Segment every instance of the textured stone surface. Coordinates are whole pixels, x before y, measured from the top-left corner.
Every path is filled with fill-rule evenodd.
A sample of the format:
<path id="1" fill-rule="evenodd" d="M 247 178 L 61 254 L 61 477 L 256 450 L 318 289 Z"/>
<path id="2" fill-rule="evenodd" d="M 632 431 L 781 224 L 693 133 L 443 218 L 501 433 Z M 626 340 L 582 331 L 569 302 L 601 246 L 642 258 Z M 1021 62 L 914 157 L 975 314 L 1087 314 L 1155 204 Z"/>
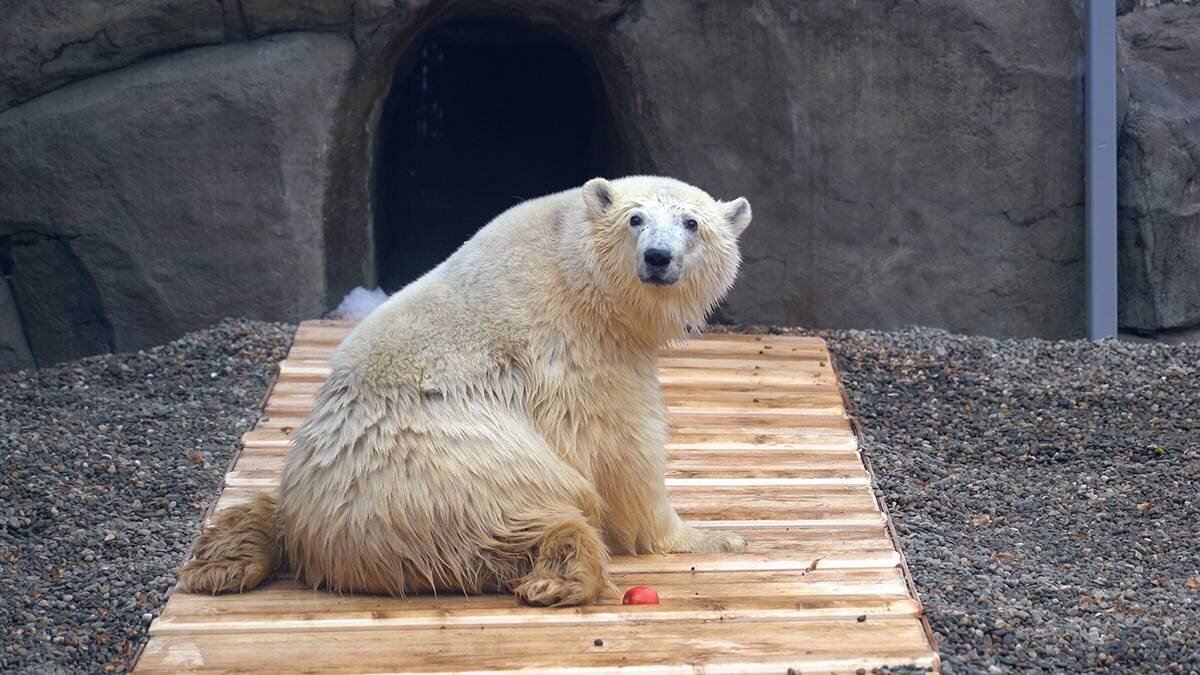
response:
<path id="1" fill-rule="evenodd" d="M 12 263 L 9 271 L 13 294 L 23 320 L 24 331 L 36 360 L 44 365 L 69 359 L 78 354 L 95 354 L 114 350 L 113 328 L 104 313 L 101 295 L 93 276 L 79 254 L 81 241 L 75 236 L 49 236 L 41 232 L 23 231 L 7 238 Z"/>
<path id="2" fill-rule="evenodd" d="M 725 197 L 742 191 L 755 206 L 755 222 L 745 236 L 746 266 L 724 312 L 729 319 L 827 326 L 939 325 L 963 332 L 1009 335 L 1069 336 L 1082 331 L 1082 137 L 1078 95 L 1079 25 L 1069 2 L 1049 1 L 1000 6 L 985 0 L 846 4 L 841 0 L 758 2 L 751 7 L 723 3 L 644 3 L 617 26 L 616 50 L 630 66 L 620 85 L 614 107 L 658 170 L 692 180 Z"/>
<path id="3" fill-rule="evenodd" d="M 0 372 L 11 372 L 32 367 L 35 365 L 29 348 L 20 317 L 7 280 L 0 274 Z"/>
<path id="4" fill-rule="evenodd" d="M 337 98 L 351 63 L 353 45 L 342 35 L 289 34 L 236 45 L 200 48 L 157 58 L 58 89 L 0 115 L 0 236 L 12 250 L 11 283 L 39 365 L 98 351 L 133 349 L 169 340 L 187 330 L 233 315 L 295 320 L 321 312 L 324 293 L 322 231 L 327 178 L 327 144 Z"/>
<path id="5" fill-rule="evenodd" d="M 342 32 L 425 3 L 400 0 L 122 0 L 40 0 L 36 2 L 14 2 L 4 5 L 0 36 L 0 111 L 70 82 L 122 67 L 156 55 L 201 46 L 240 41 L 276 32 L 307 31 Z"/>
<path id="6" fill-rule="evenodd" d="M 5 17 L 0 26 L 0 110 L 74 80 L 123 66 L 150 55 L 186 47 L 221 42 L 225 36 L 220 0 L 147 0 L 136 2 L 112 2 L 108 0 L 40 0 L 36 2 L 5 2 Z"/>
<path id="7" fill-rule="evenodd" d="M 1124 74 L 1130 90 L 1130 102 L 1119 140 L 1120 258 L 1120 322 L 1123 327 L 1144 331 L 1176 330 L 1200 326 L 1200 7 L 1173 5 L 1128 14 L 1119 20 L 1125 55 Z"/>
<path id="8" fill-rule="evenodd" d="M 1116 5 L 1118 15 L 1122 15 L 1134 11 L 1142 9 L 1155 8 L 1164 5 L 1193 5 L 1197 4 L 1198 0 L 1117 0 Z"/>

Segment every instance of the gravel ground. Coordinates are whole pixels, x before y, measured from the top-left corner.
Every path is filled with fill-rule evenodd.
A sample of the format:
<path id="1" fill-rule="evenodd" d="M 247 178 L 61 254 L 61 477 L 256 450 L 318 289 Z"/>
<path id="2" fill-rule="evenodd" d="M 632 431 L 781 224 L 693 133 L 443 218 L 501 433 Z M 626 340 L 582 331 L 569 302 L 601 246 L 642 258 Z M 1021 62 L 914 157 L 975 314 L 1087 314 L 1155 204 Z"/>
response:
<path id="1" fill-rule="evenodd" d="M 146 636 L 146 629 L 175 581 L 175 571 L 199 530 L 201 514 L 215 495 L 241 434 L 253 423 L 275 363 L 285 355 L 294 326 L 232 320 L 149 351 L 90 358 L 32 372 L 0 376 L 0 625 L 3 631 L 0 672 L 124 671 Z"/>
<path id="2" fill-rule="evenodd" d="M 1002 340 L 959 336 L 922 328 L 890 333 L 848 331 L 828 334 L 865 436 L 867 450 L 940 645 L 946 672 L 1084 672 L 1096 670 L 1200 673 L 1200 344 L 1170 346 L 1114 342 Z"/>
<path id="3" fill-rule="evenodd" d="M 1081 671 L 1200 672 L 1200 354 L 1200 346 L 976 339 L 925 329 L 891 332 L 827 332 L 864 431 L 870 456 L 941 648 L 946 672 Z M 164 598 L 242 432 L 253 422 L 273 364 L 284 356 L 293 328 L 284 325 L 232 321 L 147 352 L 93 358 L 32 373 L 0 377 L 0 449 L 6 460 L 0 490 L 0 619 L 4 632 L 0 671 L 125 670 Z"/>

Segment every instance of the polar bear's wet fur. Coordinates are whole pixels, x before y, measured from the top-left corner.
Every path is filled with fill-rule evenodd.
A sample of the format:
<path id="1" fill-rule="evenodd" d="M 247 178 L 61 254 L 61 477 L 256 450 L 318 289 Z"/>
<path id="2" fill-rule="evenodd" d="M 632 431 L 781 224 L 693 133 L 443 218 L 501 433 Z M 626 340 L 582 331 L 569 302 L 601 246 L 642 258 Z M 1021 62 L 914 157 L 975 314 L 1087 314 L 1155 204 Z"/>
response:
<path id="1" fill-rule="evenodd" d="M 332 374 L 320 390 L 309 418 L 297 431 L 279 492 L 217 513 L 181 574 L 182 587 L 199 593 L 251 589 L 282 563 L 307 584 L 336 591 L 398 594 L 434 591 L 511 591 L 533 605 L 587 604 L 612 589 L 606 570 L 609 553 L 741 551 L 746 542 L 736 533 L 687 528 L 668 502 L 664 479 L 667 421 L 657 378 L 657 354 L 664 345 L 684 339 L 731 287 L 740 261 L 738 239 L 752 215 L 745 198 L 721 203 L 693 186 L 668 178 L 639 176 L 615 180 L 593 179 L 581 187 L 522 203 L 498 216 L 438 267 L 393 296 L 353 329 L 332 357 Z"/>

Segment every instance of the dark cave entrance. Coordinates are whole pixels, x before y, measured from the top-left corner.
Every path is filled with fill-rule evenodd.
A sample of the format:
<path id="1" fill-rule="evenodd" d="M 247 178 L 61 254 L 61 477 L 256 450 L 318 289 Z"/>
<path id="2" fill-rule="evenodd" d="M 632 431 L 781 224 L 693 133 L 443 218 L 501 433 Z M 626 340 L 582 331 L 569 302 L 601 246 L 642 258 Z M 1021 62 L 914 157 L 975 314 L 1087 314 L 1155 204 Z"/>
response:
<path id="1" fill-rule="evenodd" d="M 590 177 L 609 174 L 612 165 L 605 95 L 596 69 L 588 55 L 547 33 L 507 20 L 458 20 L 429 29 L 414 44 L 397 71 L 381 116 L 375 187 L 375 244 L 378 284 L 389 292 L 397 290 L 437 265 L 490 219 L 520 201 L 582 184 Z"/>

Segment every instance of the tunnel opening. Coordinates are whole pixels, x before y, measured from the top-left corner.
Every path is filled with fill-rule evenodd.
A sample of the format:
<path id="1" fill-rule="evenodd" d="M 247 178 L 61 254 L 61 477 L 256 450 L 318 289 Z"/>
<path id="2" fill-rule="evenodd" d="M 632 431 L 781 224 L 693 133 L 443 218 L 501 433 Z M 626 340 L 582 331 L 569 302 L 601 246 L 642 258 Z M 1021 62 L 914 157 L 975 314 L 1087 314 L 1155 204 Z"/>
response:
<path id="1" fill-rule="evenodd" d="M 376 177 L 375 232 L 376 269 L 379 286 L 392 293 L 439 264 L 492 218 L 520 201 L 580 185 L 593 176 L 609 174 L 612 166 L 605 96 L 596 68 L 587 54 L 551 34 L 508 20 L 460 20 L 433 27 L 419 37 L 398 67 L 381 115 Z"/>

